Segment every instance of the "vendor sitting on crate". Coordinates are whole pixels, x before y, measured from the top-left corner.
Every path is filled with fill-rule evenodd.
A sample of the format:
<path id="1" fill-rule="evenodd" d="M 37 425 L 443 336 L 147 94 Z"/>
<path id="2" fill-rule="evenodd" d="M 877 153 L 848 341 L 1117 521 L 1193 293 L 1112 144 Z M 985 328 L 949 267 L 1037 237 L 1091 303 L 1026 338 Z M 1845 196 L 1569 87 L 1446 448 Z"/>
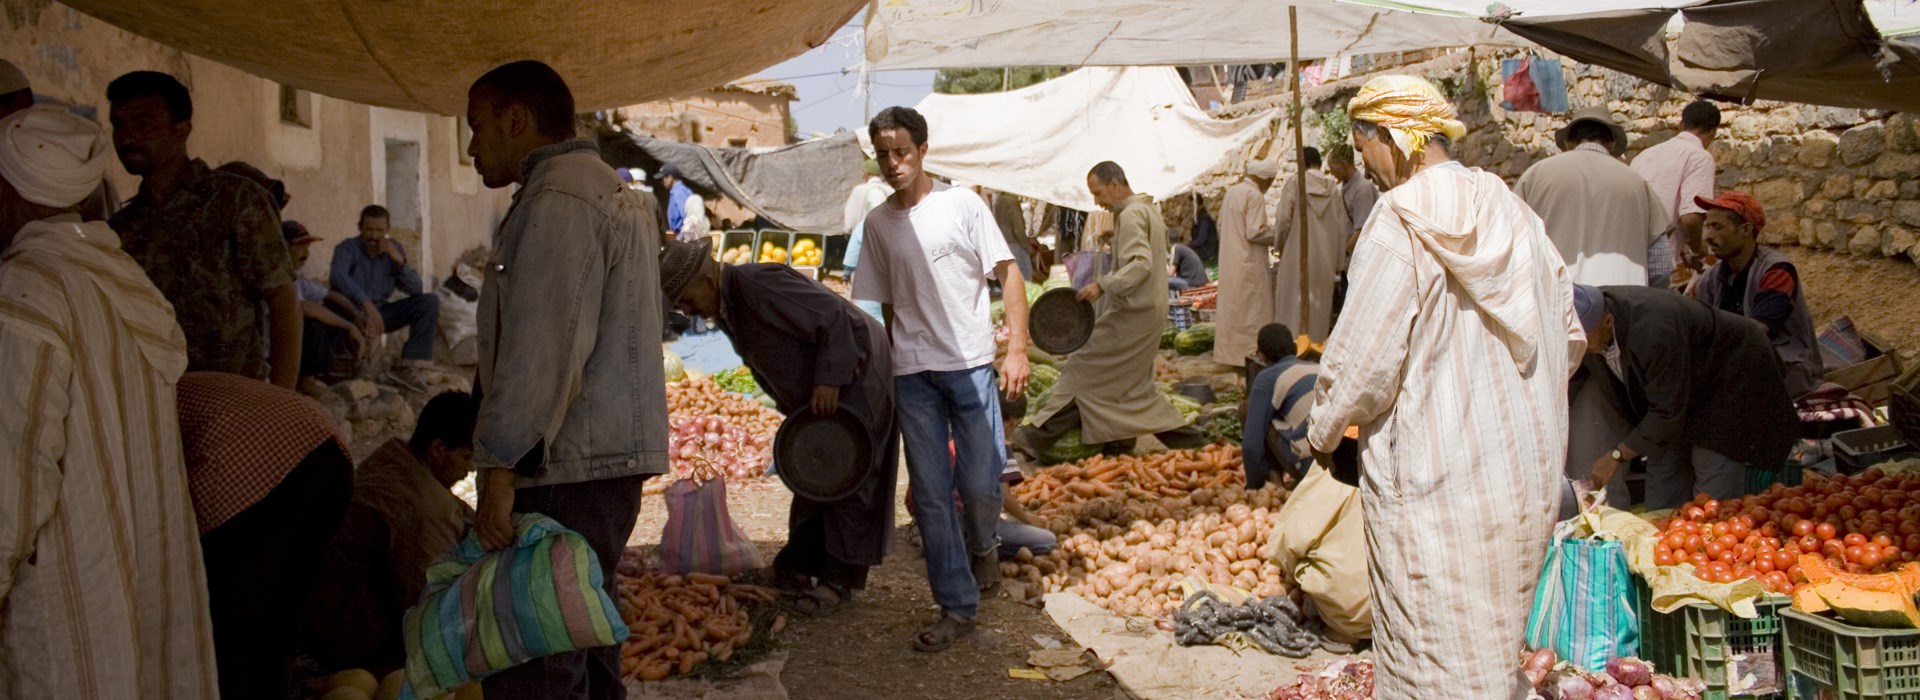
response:
<path id="1" fill-rule="evenodd" d="M 708 240 L 693 243 L 667 242 L 662 249 L 659 278 L 665 303 L 713 321 L 731 340 L 732 346 L 759 385 L 773 397 L 781 414 L 791 416 L 807 409 L 824 416 L 844 409 L 859 417 L 872 432 L 877 466 L 852 494 L 836 502 L 818 502 L 795 495 L 790 508 L 788 542 L 775 557 L 768 577 L 792 598 L 791 606 L 803 614 L 822 616 L 835 612 L 866 584 L 869 569 L 880 564 L 892 539 L 899 442 L 894 423 L 892 355 L 886 328 L 849 301 L 784 264 L 724 265 L 711 256 Z"/>
<path id="2" fill-rule="evenodd" d="M 1574 381 L 1614 381 L 1632 428 L 1609 452 L 1598 457 L 1586 475 L 1596 487 L 1608 485 L 1625 464 L 1643 455 L 1649 459 L 1645 501 L 1649 509 L 1672 508 L 1701 492 L 1720 500 L 1743 495 L 1746 469 L 1780 470 L 1799 431 L 1798 421 L 1782 375 L 1781 365 L 1763 329 L 1749 320 L 1663 290 L 1629 286 L 1593 287 L 1575 284 L 1575 308 L 1587 336 L 1587 353 L 1601 355 L 1607 372 L 1589 372 Z"/>

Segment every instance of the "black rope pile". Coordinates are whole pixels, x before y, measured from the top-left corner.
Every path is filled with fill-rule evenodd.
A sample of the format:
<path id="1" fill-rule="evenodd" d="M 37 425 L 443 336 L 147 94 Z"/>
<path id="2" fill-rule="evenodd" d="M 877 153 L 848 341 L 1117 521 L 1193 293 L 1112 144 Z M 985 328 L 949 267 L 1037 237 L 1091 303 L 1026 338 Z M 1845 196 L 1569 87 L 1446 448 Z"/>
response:
<path id="1" fill-rule="evenodd" d="M 1239 636 L 1270 653 L 1291 658 L 1306 658 L 1319 644 L 1322 637 L 1319 619 L 1310 617 L 1286 596 L 1274 596 L 1237 605 L 1229 605 L 1211 591 L 1197 591 L 1173 615 L 1176 641 L 1183 646 L 1218 644 L 1235 647 L 1232 638 Z"/>

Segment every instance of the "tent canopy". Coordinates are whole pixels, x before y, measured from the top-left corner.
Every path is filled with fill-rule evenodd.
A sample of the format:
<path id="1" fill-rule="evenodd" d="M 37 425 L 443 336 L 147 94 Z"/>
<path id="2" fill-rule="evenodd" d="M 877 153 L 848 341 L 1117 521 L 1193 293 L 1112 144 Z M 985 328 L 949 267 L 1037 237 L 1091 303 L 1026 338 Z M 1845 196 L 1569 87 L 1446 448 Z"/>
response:
<path id="1" fill-rule="evenodd" d="M 771 150 L 721 149 L 663 140 L 604 129 L 598 135 L 603 159 L 616 167 L 635 167 L 654 174 L 662 163 L 673 163 L 692 187 L 704 192 L 721 194 L 783 227 L 806 232 L 839 234 L 847 192 L 864 179 L 861 167 L 864 157 L 860 144 L 853 133 L 842 133 Z"/>
<path id="2" fill-rule="evenodd" d="M 1097 207 L 1086 187 L 1086 174 L 1098 161 L 1113 160 L 1125 169 L 1133 190 L 1162 199 L 1187 191 L 1195 180 L 1268 132 L 1272 110 L 1227 120 L 1213 118 L 1200 108 L 1173 68 L 1087 68 L 1021 90 L 980 95 L 931 95 L 916 106 L 929 122 L 929 150 L 923 167 L 930 173 L 1066 207 L 1090 211 Z"/>
<path id="3" fill-rule="evenodd" d="M 546 61 L 567 78 L 580 111 L 586 112 L 686 94 L 753 73 L 823 43 L 861 8 L 863 0 L 714 0 L 707 2 L 620 2 L 612 0 L 280 0 L 265 4 L 240 0 L 62 0 L 70 6 L 133 33 L 295 87 L 351 101 L 399 109 L 457 115 L 464 113 L 466 92 L 471 82 L 493 67 L 519 59 Z"/>

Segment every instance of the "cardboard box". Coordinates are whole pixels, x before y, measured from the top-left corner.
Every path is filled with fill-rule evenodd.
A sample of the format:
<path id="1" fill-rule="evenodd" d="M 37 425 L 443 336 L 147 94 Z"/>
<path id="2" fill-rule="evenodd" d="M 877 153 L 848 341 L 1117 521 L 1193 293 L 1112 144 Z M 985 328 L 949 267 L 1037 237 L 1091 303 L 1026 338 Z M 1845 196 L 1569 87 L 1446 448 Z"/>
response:
<path id="1" fill-rule="evenodd" d="M 1889 345 L 1871 334 L 1861 332 L 1860 336 L 1867 352 L 1866 360 L 1826 372 L 1825 380 L 1841 386 L 1875 406 L 1885 405 L 1888 401 L 1891 385 L 1902 373 L 1901 364 Z"/>

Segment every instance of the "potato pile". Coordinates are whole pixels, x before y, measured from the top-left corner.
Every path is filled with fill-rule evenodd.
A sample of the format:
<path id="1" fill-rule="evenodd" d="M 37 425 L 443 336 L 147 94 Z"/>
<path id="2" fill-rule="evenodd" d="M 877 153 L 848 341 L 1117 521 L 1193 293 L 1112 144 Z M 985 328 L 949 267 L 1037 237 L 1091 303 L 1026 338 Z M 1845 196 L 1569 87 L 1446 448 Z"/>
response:
<path id="1" fill-rule="evenodd" d="M 1061 540 L 1055 550 L 1042 557 L 1023 552 L 1018 562 L 1003 563 L 1003 574 L 1046 592 L 1072 590 L 1116 614 L 1164 617 L 1183 602 L 1179 584 L 1187 578 L 1249 591 L 1260 598 L 1287 591 L 1280 569 L 1265 559 L 1266 542 L 1285 493 L 1275 486 L 1247 492 L 1238 447 L 1215 444 L 1201 449 L 1114 457 L 1102 456 L 1050 468 L 1012 488 L 1012 497 L 1044 519 Z"/>
<path id="2" fill-rule="evenodd" d="M 631 631 L 621 650 L 621 677 L 653 682 L 674 675 L 686 675 L 705 662 L 727 662 L 760 631 L 777 636 L 787 624 L 784 615 L 775 615 L 766 630 L 756 631 L 749 608 L 776 602 L 774 589 L 731 582 L 725 577 L 694 573 L 683 576 L 643 570 L 641 549 L 628 547 L 618 567 L 618 610 Z"/>
<path id="3" fill-rule="evenodd" d="M 696 465 L 704 462 L 718 468 L 732 480 L 756 478 L 762 474 L 770 457 L 773 438 L 784 418 L 780 414 L 743 395 L 727 391 L 710 378 L 702 377 L 668 384 L 666 388 L 672 432 L 670 450 L 671 471 L 666 478 L 649 479 L 644 489 L 647 494 L 661 493 L 674 481 L 689 476 Z"/>

